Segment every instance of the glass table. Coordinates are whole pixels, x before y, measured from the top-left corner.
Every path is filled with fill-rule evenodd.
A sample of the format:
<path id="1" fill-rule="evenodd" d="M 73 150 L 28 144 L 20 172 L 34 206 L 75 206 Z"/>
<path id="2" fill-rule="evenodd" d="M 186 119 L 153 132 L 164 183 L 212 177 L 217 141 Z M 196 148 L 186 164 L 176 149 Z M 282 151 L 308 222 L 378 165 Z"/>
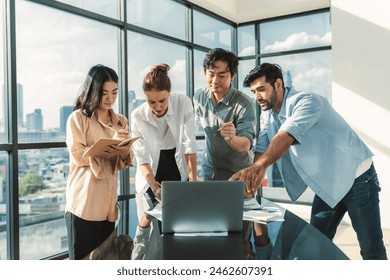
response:
<path id="1" fill-rule="evenodd" d="M 153 229 L 144 260 L 146 259 L 207 260 L 250 259 L 254 254 L 254 245 L 253 236 L 249 237 L 241 232 L 230 233 L 226 236 L 179 236 L 171 234 L 160 234 L 161 222 L 155 219 L 152 221 Z M 262 206 L 269 207 L 278 207 L 281 211 L 283 215 L 283 219 L 269 222 L 266 225 L 272 248 L 267 258 L 273 260 L 347 260 L 348 258 L 333 242 L 306 221 L 293 213 L 268 199 L 262 198 L 260 201 Z"/>

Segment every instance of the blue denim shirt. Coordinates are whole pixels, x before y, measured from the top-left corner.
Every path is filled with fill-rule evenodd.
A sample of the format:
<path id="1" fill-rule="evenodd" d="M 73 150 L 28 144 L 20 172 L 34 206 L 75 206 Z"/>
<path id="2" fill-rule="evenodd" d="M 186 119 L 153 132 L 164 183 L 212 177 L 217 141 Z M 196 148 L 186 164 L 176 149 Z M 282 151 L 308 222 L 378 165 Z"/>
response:
<path id="1" fill-rule="evenodd" d="M 204 174 L 204 179 L 224 180 L 228 179 L 236 172 L 251 165 L 253 161 L 255 138 L 255 117 L 254 100 L 231 86 L 229 91 L 219 103 L 214 102 L 210 92 L 207 88 L 199 89 L 196 92 L 193 99 L 195 112 L 200 121 L 205 133 L 205 149 L 202 161 L 202 167 Z M 232 120 L 236 128 L 236 135 L 247 137 L 250 141 L 253 148 L 248 152 L 241 153 L 233 150 L 224 139 L 218 130 L 221 126 L 223 122 L 227 122 Z"/>
<path id="2" fill-rule="evenodd" d="M 354 131 L 340 115 L 335 111 L 326 98 L 316 94 L 307 92 L 297 92 L 292 88 L 286 90 L 280 113 L 278 115 L 272 110 L 262 112 L 261 119 L 261 130 L 256 147 L 256 152 L 263 153 L 267 148 L 271 139 L 281 130 L 286 131 L 295 138 L 297 143 L 289 148 L 288 152 L 281 158 L 277 162 L 286 190 L 294 203 L 308 186 L 323 200 L 332 208 L 346 195 L 352 186 L 355 179 L 357 169 L 360 163 L 374 155 Z"/>

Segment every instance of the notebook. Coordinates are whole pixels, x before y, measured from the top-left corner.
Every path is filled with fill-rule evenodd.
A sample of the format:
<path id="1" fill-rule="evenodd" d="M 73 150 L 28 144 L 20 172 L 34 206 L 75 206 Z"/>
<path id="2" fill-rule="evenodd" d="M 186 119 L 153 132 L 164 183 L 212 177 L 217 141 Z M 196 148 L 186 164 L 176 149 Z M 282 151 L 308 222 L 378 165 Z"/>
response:
<path id="1" fill-rule="evenodd" d="M 203 234 L 210 235 L 222 233 L 237 232 L 242 231 L 243 223 L 244 181 L 199 181 L 195 182 L 183 181 L 164 181 L 162 184 L 162 199 L 161 206 L 162 218 L 161 229 L 162 233 L 167 233 L 195 235 Z"/>

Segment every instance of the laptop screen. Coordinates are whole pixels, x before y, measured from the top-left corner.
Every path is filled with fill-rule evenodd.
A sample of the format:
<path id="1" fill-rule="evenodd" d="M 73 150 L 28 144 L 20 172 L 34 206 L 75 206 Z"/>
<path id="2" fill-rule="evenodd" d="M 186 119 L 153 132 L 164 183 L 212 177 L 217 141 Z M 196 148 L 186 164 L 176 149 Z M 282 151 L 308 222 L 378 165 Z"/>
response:
<path id="1" fill-rule="evenodd" d="M 162 186 L 162 233 L 181 233 L 185 234 L 198 233 L 217 233 L 238 232 L 242 231 L 243 221 L 244 185 L 244 181 L 198 181 L 194 182 L 184 181 L 163 181 Z"/>

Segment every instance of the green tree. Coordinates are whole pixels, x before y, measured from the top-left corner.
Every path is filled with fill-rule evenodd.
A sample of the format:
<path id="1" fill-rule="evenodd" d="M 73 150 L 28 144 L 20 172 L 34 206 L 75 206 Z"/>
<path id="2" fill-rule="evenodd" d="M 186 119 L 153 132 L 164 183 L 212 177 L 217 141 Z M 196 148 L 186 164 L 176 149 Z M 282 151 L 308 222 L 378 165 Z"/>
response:
<path id="1" fill-rule="evenodd" d="M 20 182 L 19 195 L 22 196 L 39 192 L 47 188 L 43 181 L 43 178 L 39 176 L 32 170 L 28 170 L 26 174 L 20 179 Z"/>

